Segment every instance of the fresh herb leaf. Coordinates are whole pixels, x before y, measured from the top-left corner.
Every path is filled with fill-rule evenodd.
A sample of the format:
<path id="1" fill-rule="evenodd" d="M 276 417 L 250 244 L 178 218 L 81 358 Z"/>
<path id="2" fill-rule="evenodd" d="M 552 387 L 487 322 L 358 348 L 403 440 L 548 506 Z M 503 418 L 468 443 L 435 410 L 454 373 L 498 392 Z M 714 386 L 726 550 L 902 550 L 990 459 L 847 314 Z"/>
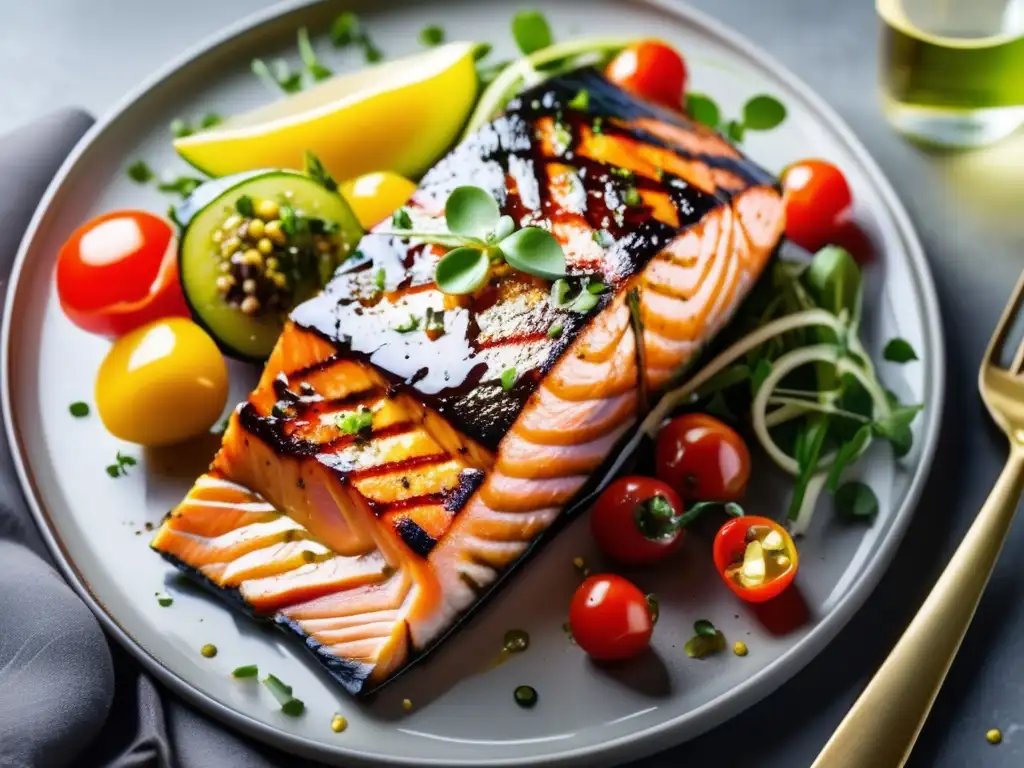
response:
<path id="1" fill-rule="evenodd" d="M 340 48 L 360 42 L 363 34 L 360 22 L 356 14 L 351 12 L 345 12 L 335 18 L 329 32 L 329 36 L 333 45 Z"/>
<path id="2" fill-rule="evenodd" d="M 373 413 L 369 408 L 361 407 L 359 409 L 337 418 L 336 423 L 339 429 L 343 434 L 352 435 L 356 435 L 372 428 Z"/>
<path id="3" fill-rule="evenodd" d="M 732 141 L 739 144 L 744 139 L 745 127 L 742 122 L 735 120 L 730 120 L 725 123 L 724 128 L 725 135 Z"/>
<path id="4" fill-rule="evenodd" d="M 395 211 L 392 216 L 392 226 L 396 229 L 402 229 L 407 230 L 412 228 L 413 225 L 410 214 L 403 206 Z"/>
<path id="5" fill-rule="evenodd" d="M 799 468 L 788 513 L 789 520 L 794 520 L 798 514 L 806 492 L 808 482 L 817 469 L 823 445 L 829 430 L 830 423 L 828 417 L 822 414 L 814 414 L 809 416 L 797 435 L 794 458 L 796 459 Z"/>
<path id="6" fill-rule="evenodd" d="M 448 229 L 451 233 L 483 240 L 493 231 L 502 216 L 497 201 L 486 191 L 476 186 L 463 186 L 455 189 L 448 198 L 445 205 L 445 216 Z"/>
<path id="7" fill-rule="evenodd" d="M 311 150 L 306 150 L 304 154 L 304 161 L 305 171 L 307 175 L 330 192 L 338 192 L 338 185 L 336 181 L 328 172 L 320 159 Z"/>
<path id="8" fill-rule="evenodd" d="M 447 294 L 454 295 L 472 294 L 485 284 L 490 273 L 490 260 L 485 252 L 477 248 L 459 247 L 450 251 L 438 261 L 435 273 L 435 279 L 438 289 Z"/>
<path id="9" fill-rule="evenodd" d="M 311 42 L 307 27 L 301 27 L 298 31 L 298 48 L 300 57 L 306 70 L 310 75 L 314 81 L 318 82 L 329 78 L 333 76 L 333 71 L 321 63 L 318 58 Z"/>
<path id="10" fill-rule="evenodd" d="M 891 443 L 895 457 L 900 458 L 909 453 L 913 444 L 913 434 L 910 426 L 917 414 L 924 408 L 920 405 L 915 406 L 898 406 L 892 409 L 888 416 L 875 422 L 874 427 L 875 433 Z"/>
<path id="11" fill-rule="evenodd" d="M 547 332 L 547 337 L 550 339 L 556 339 L 560 338 L 563 332 L 563 325 L 560 323 L 553 323 L 549 328 Z"/>
<path id="12" fill-rule="evenodd" d="M 705 413 L 712 415 L 729 422 L 735 422 L 737 418 L 735 413 L 729 405 L 722 391 L 716 391 L 710 399 L 703 409 Z"/>
<path id="13" fill-rule="evenodd" d="M 443 43 L 445 39 L 445 32 L 443 28 L 437 25 L 428 25 L 421 30 L 419 36 L 420 42 L 425 46 L 430 47 L 434 47 Z"/>
<path id="14" fill-rule="evenodd" d="M 580 314 L 586 314 L 596 307 L 599 302 L 599 298 L 586 290 L 580 292 L 574 300 L 569 304 L 568 309 L 573 312 Z"/>
<path id="15" fill-rule="evenodd" d="M 861 482 L 849 482 L 840 487 L 835 494 L 836 509 L 838 513 L 849 519 L 868 521 L 874 518 L 878 511 L 879 505 L 875 494 L 870 487 Z"/>
<path id="16" fill-rule="evenodd" d="M 511 235 L 515 231 L 516 227 L 515 222 L 511 216 L 503 215 L 499 220 L 495 227 L 493 232 L 488 237 L 488 242 L 492 243 L 499 243 Z"/>
<path id="17" fill-rule="evenodd" d="M 293 697 L 292 692 L 292 688 L 284 683 L 273 675 L 269 675 L 262 681 L 281 706 L 281 711 L 290 716 L 299 716 L 304 710 L 304 703 L 300 700 Z"/>
<path id="18" fill-rule="evenodd" d="M 709 636 L 705 635 L 696 635 L 687 642 L 684 649 L 689 658 L 702 659 L 712 654 L 720 652 L 725 649 L 726 643 L 724 635 L 717 630 L 713 635 Z"/>
<path id="19" fill-rule="evenodd" d="M 554 280 L 564 277 L 566 273 L 565 255 L 560 244 L 549 231 L 536 227 L 527 227 L 508 236 L 500 242 L 500 249 L 508 264 L 519 271 L 548 280 Z"/>
<path id="20" fill-rule="evenodd" d="M 703 619 L 695 621 L 694 628 L 695 635 L 709 637 L 714 637 L 718 631 L 709 620 Z"/>
<path id="21" fill-rule="evenodd" d="M 589 96 L 589 91 L 585 88 L 579 90 L 572 99 L 568 102 L 567 106 L 571 109 L 584 112 L 588 110 L 590 101 Z"/>
<path id="22" fill-rule="evenodd" d="M 384 56 L 383 52 L 367 37 L 363 41 L 362 46 L 365 60 L 369 63 L 376 63 L 381 61 Z"/>
<path id="23" fill-rule="evenodd" d="M 374 284 L 377 291 L 382 292 L 384 291 L 386 284 L 386 270 L 382 267 L 378 268 L 374 276 Z"/>
<path id="24" fill-rule="evenodd" d="M 281 705 L 281 713 L 294 717 L 301 715 L 304 711 L 305 707 L 304 702 L 297 698 L 293 698 Z"/>
<path id="25" fill-rule="evenodd" d="M 128 466 L 133 466 L 137 465 L 137 460 L 130 456 L 121 454 L 119 451 L 116 454 L 116 458 L 117 462 L 122 468 Z"/>
<path id="26" fill-rule="evenodd" d="M 703 94 L 690 92 L 686 94 L 686 110 L 690 117 L 697 122 L 716 130 L 721 122 L 720 110 L 716 102 L 708 96 Z"/>
<path id="27" fill-rule="evenodd" d="M 232 676 L 239 679 L 257 677 L 258 675 L 258 666 L 254 664 L 252 665 L 247 665 L 238 667 L 232 671 Z"/>
<path id="28" fill-rule="evenodd" d="M 142 160 L 137 160 L 127 168 L 127 174 L 131 180 L 139 184 L 144 184 L 150 182 L 154 177 L 154 173 L 148 164 Z"/>
<path id="29" fill-rule="evenodd" d="M 180 177 L 158 183 L 157 187 L 160 192 L 179 195 L 184 199 L 193 193 L 205 180 L 199 178 L 186 176 L 178 176 Z"/>
<path id="30" fill-rule="evenodd" d="M 641 205 L 642 201 L 642 198 L 638 190 L 634 187 L 630 186 L 626 190 L 623 197 L 624 204 L 630 207 L 635 207 Z"/>
<path id="31" fill-rule="evenodd" d="M 602 282 L 598 280 L 591 280 L 586 285 L 586 290 L 590 293 L 596 295 L 601 295 L 607 290 L 607 286 Z"/>
<path id="32" fill-rule="evenodd" d="M 607 230 L 601 229 L 599 230 L 595 230 L 592 235 L 593 240 L 602 248 L 609 248 L 615 244 L 615 238 Z"/>
<path id="33" fill-rule="evenodd" d="M 76 418 L 83 418 L 89 415 L 90 409 L 87 403 L 79 401 L 72 403 L 69 407 L 69 411 L 72 416 Z"/>
<path id="34" fill-rule="evenodd" d="M 179 118 L 180 119 L 174 119 L 170 124 L 170 132 L 174 138 L 186 138 L 194 133 L 194 129 L 183 120 Z"/>
<path id="35" fill-rule="evenodd" d="M 843 443 L 839 448 L 828 475 L 827 486 L 830 492 L 834 494 L 837 492 L 839 480 L 844 469 L 857 459 L 868 445 L 872 435 L 872 427 L 868 425 L 861 426 L 851 439 Z"/>
<path id="36" fill-rule="evenodd" d="M 428 306 L 425 315 L 424 330 L 436 334 L 443 334 L 445 329 L 444 322 L 445 312 L 436 310 Z"/>
<path id="37" fill-rule="evenodd" d="M 569 303 L 567 299 L 570 289 L 570 287 L 567 280 L 561 278 L 554 281 L 551 288 L 550 297 L 552 304 L 558 308 L 567 308 Z"/>
<path id="38" fill-rule="evenodd" d="M 512 20 L 512 34 L 517 46 L 523 55 L 529 55 L 552 44 L 553 38 L 549 24 L 543 14 L 537 10 L 524 10 L 517 13 Z"/>
<path id="39" fill-rule="evenodd" d="M 116 464 L 109 465 L 104 469 L 108 475 L 113 478 L 117 478 L 123 474 L 121 468 Z"/>
<path id="40" fill-rule="evenodd" d="M 403 333 L 411 332 L 417 330 L 419 326 L 419 319 L 410 313 L 407 320 L 398 325 L 393 328 L 396 332 Z"/>
<path id="41" fill-rule="evenodd" d="M 474 61 L 480 61 L 491 53 L 493 49 L 493 45 L 486 43 L 477 43 L 473 51 L 473 55 Z"/>
<path id="42" fill-rule="evenodd" d="M 516 370 L 513 366 L 501 372 L 500 379 L 502 389 L 507 391 L 513 388 L 516 380 Z"/>
<path id="43" fill-rule="evenodd" d="M 787 113 L 785 106 L 779 101 L 773 97 L 761 94 L 753 97 L 746 102 L 742 111 L 743 124 L 746 129 L 762 131 L 770 130 L 778 126 L 785 120 Z"/>
<path id="44" fill-rule="evenodd" d="M 121 454 L 119 450 L 116 454 L 115 463 L 107 466 L 105 470 L 110 477 L 115 478 L 127 475 L 127 467 L 134 466 L 138 463 L 133 457 Z"/>
<path id="45" fill-rule="evenodd" d="M 236 199 L 235 208 L 238 214 L 247 218 L 252 218 L 254 215 L 254 204 L 251 197 L 247 195 L 241 195 Z"/>
<path id="46" fill-rule="evenodd" d="M 917 360 L 919 359 L 913 347 L 905 340 L 901 338 L 892 338 L 886 345 L 883 352 L 884 359 L 891 362 L 900 363 L 904 363 Z"/>
<path id="47" fill-rule="evenodd" d="M 846 311 L 848 319 L 858 315 L 861 292 L 861 274 L 856 262 L 846 250 L 837 246 L 827 246 L 817 251 L 803 276 L 811 296 L 818 305 L 837 316 Z"/>
<path id="48" fill-rule="evenodd" d="M 206 129 L 211 128 L 223 122 L 223 118 L 218 114 L 210 111 L 203 116 L 200 122 L 200 129 Z"/>
<path id="49" fill-rule="evenodd" d="M 302 87 L 301 72 L 292 72 L 287 62 L 281 59 L 275 60 L 271 69 L 262 59 L 256 58 L 251 63 L 251 68 L 253 73 L 267 84 L 289 94 L 300 91 Z"/>
<path id="50" fill-rule="evenodd" d="M 168 595 L 161 593 L 156 595 L 158 604 L 162 607 L 169 607 L 174 603 L 173 598 Z"/>

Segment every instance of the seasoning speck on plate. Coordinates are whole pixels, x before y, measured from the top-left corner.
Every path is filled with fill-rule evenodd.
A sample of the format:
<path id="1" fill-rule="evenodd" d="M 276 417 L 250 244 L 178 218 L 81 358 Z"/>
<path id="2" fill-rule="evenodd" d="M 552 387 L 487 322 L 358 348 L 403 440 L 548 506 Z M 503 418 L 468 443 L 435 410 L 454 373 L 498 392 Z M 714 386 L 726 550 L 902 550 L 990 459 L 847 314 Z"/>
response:
<path id="1" fill-rule="evenodd" d="M 986 734 L 986 738 L 988 742 L 994 745 L 1001 743 L 1002 739 L 1002 732 L 998 729 L 990 729 Z"/>
<path id="2" fill-rule="evenodd" d="M 340 715 L 335 715 L 331 722 L 331 728 L 334 733 L 339 733 L 345 730 L 348 724 L 346 718 Z"/>
<path id="3" fill-rule="evenodd" d="M 206 658 L 212 658 L 216 656 L 218 651 L 216 646 L 210 643 L 203 645 L 200 651 L 202 656 Z"/>

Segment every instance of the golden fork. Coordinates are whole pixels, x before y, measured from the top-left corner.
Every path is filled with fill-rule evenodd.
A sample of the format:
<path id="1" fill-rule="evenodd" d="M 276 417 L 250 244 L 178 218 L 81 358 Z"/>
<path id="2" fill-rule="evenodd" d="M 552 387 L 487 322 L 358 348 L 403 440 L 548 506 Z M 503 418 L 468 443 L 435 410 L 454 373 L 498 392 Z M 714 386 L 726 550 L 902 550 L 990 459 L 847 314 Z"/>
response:
<path id="1" fill-rule="evenodd" d="M 990 341 L 979 372 L 979 391 L 992 417 L 1009 439 L 1009 456 L 1005 466 L 989 496 L 951 560 L 908 628 L 816 759 L 812 768 L 900 768 L 907 760 L 974 615 L 1010 527 L 1024 486 L 1024 340 L 1018 348 L 1008 370 L 997 363 L 1012 321 L 1018 314 L 1024 292 L 1023 273 Z"/>

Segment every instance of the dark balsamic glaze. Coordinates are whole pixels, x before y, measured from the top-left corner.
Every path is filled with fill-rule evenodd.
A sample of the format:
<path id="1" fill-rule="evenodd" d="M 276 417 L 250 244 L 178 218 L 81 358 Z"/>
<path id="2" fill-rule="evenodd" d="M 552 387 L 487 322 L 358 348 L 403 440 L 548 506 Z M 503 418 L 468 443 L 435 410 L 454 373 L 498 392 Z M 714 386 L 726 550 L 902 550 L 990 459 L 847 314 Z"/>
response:
<path id="1" fill-rule="evenodd" d="M 445 297 L 432 285 L 436 251 L 389 235 L 371 233 L 361 241 L 358 254 L 335 277 L 320 296 L 299 306 L 291 316 L 299 326 L 315 331 L 336 344 L 341 354 L 371 363 L 387 377 L 393 387 L 411 389 L 418 398 L 441 413 L 463 432 L 494 451 L 543 377 L 585 325 L 611 301 L 613 293 L 677 235 L 728 199 L 727 193 L 708 195 L 667 172 L 660 180 L 638 178 L 611 166 L 576 155 L 575 148 L 582 128 L 600 118 L 604 132 L 652 144 L 729 171 L 752 183 L 762 183 L 768 176 L 744 160 L 690 154 L 657 138 L 622 126 L 620 121 L 647 116 L 694 131 L 683 117 L 644 105 L 608 82 L 593 69 L 584 69 L 546 82 L 514 99 L 505 113 L 461 144 L 427 174 L 408 209 L 415 229 L 436 225 L 448 195 L 458 186 L 470 184 L 487 189 L 520 226 L 537 225 L 560 230 L 577 223 L 601 232 L 604 242 L 564 243 L 570 276 L 592 275 L 610 287 L 586 317 L 554 306 L 548 299 L 550 285 L 513 271 L 497 279 L 471 306 L 445 307 Z M 674 228 L 654 218 L 649 207 L 636 203 L 637 190 L 665 191 L 676 206 L 680 225 Z M 554 157 L 544 157 L 536 137 L 537 122 L 553 119 L 564 142 Z M 548 175 L 552 166 L 560 168 L 569 187 L 568 200 L 554 201 Z M 443 335 L 423 332 L 427 310 L 443 314 Z M 591 101 L 586 114 L 565 106 L 580 89 L 587 89 Z M 515 368 L 514 387 L 503 389 L 500 374 Z M 547 333 L 553 325 L 561 325 L 561 334 L 552 340 Z M 399 331 L 416 321 L 415 330 Z"/>

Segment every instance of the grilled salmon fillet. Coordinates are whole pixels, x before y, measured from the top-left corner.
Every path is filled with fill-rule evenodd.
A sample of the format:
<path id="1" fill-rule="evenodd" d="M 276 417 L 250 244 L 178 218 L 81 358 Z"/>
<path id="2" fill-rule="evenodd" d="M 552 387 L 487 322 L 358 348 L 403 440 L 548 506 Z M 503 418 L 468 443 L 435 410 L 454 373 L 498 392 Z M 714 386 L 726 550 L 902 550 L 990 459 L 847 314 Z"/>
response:
<path id="1" fill-rule="evenodd" d="M 519 225 L 547 227 L 563 245 L 570 277 L 589 276 L 597 305 L 582 313 L 550 299 L 551 284 L 503 266 L 495 270 L 486 288 L 471 297 L 445 296 L 432 281 L 441 248 L 387 234 L 383 225 L 363 238 L 358 251 L 319 296 L 295 309 L 253 392 L 234 412 L 212 467 L 158 531 L 152 547 L 224 593 L 238 597 L 250 611 L 296 631 L 342 684 L 355 695 L 373 690 L 437 643 L 532 548 L 579 510 L 579 501 L 614 451 L 670 382 L 677 380 L 732 315 L 778 246 L 785 223 L 778 184 L 717 133 L 627 95 L 590 68 L 549 80 L 515 99 L 503 114 L 460 145 L 427 174 L 408 207 L 415 231 L 443 227 L 444 201 L 457 186 L 485 187 Z M 588 93 L 586 113 L 568 107 L 582 90 Z"/>

